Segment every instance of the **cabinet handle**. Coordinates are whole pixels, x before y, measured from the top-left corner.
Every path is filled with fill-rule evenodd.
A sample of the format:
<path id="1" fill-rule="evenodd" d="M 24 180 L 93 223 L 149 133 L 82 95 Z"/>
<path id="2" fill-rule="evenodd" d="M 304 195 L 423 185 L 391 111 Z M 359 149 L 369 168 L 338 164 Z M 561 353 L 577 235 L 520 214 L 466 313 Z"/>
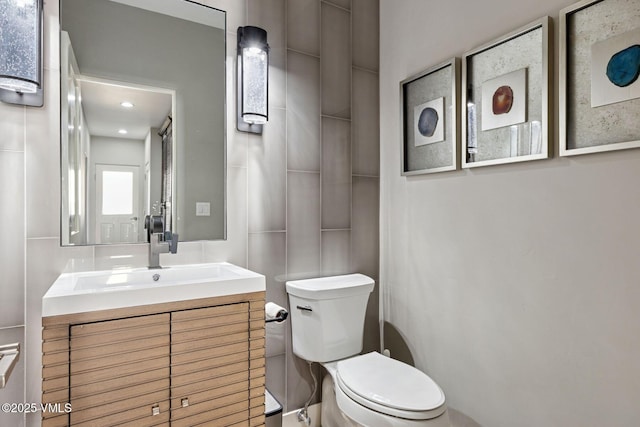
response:
<path id="1" fill-rule="evenodd" d="M 153 406 L 152 407 L 152 416 L 155 416 L 160 414 L 160 409 L 159 405 L 155 405 Z"/>

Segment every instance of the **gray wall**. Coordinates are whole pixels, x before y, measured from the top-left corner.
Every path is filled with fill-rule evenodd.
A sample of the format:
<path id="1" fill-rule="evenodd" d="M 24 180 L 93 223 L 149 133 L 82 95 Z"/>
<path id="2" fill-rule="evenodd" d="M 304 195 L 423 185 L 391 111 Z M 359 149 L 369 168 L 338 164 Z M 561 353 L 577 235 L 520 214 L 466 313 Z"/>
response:
<path id="1" fill-rule="evenodd" d="M 638 183 L 640 179 L 640 149 L 475 169 L 411 178 L 400 177 L 399 82 L 406 77 L 491 40 L 547 14 L 557 20 L 559 9 L 574 3 L 570 0 L 513 1 L 501 0 L 381 1 L 381 140 L 381 269 L 385 320 L 395 327 L 410 349 L 418 367 L 434 378 L 445 391 L 448 404 L 483 426 L 492 427 L 602 427 L 626 427 L 639 424 L 640 412 L 640 315 L 640 264 L 637 259 L 640 247 Z M 388 340 L 393 355 L 399 341 Z"/>
<path id="2" fill-rule="evenodd" d="M 82 74 L 176 90 L 176 112 L 174 134 L 177 144 L 177 174 L 178 230 L 181 241 L 224 238 L 224 142 L 223 138 L 224 84 L 224 64 L 219 60 L 225 52 L 222 30 L 105 0 L 62 0 L 62 26 L 69 34 L 80 69 Z M 196 201 L 211 201 L 211 217 L 195 217 Z"/>
<path id="3" fill-rule="evenodd" d="M 320 112 L 316 100 L 320 97 L 319 19 L 320 1 L 280 0 L 207 0 L 206 4 L 227 10 L 227 48 L 228 240 L 222 241 L 182 242 L 177 255 L 161 254 L 161 265 L 224 261 L 255 269 L 269 276 L 267 292 L 273 301 L 284 302 L 283 284 L 274 278 L 285 271 L 317 273 L 320 265 L 344 265 L 348 258 L 351 269 L 377 276 L 377 233 L 378 141 L 377 120 L 377 2 L 354 0 L 350 11 L 339 9 L 351 17 L 353 45 L 351 68 L 353 77 L 345 77 L 351 84 L 352 100 L 362 99 L 367 102 L 353 102 L 349 120 L 339 119 L 351 127 L 351 148 L 342 150 L 351 153 L 351 209 L 350 228 L 322 231 L 320 215 Z M 0 286 L 0 342 L 21 341 L 24 351 L 9 388 L 0 391 L 0 402 L 39 402 L 41 390 L 41 297 L 63 270 L 107 269 L 122 265 L 143 266 L 147 264 L 147 244 L 76 247 L 60 247 L 59 85 L 58 2 L 49 0 L 45 5 L 45 104 L 43 108 L 27 108 L 0 104 L 0 169 L 1 187 L 0 221 L 12 225 L 5 230 L 5 245 L 0 246 L 0 264 L 4 270 Z M 234 58 L 237 26 L 250 24 L 261 24 L 268 29 L 274 55 L 271 71 L 272 117 L 263 138 L 235 132 Z M 309 387 L 302 377 L 307 367 L 299 365 L 291 354 L 288 334 L 270 329 L 268 339 L 269 353 L 267 379 L 269 386 L 289 409 L 298 407 Z M 316 65 L 305 100 L 298 102 L 291 87 L 288 103 L 285 87 L 294 83 L 286 74 L 305 75 L 292 69 L 295 52 L 293 47 L 285 54 L 285 25 L 291 43 L 300 42 L 301 58 Z M 308 172 L 296 172 L 287 165 L 298 147 L 311 159 Z M 273 210 L 276 214 L 272 226 L 249 229 L 249 216 L 254 225 Z M 0 414 L 0 425 L 21 426 L 23 416 Z M 294 181 L 300 177 L 310 178 L 313 191 L 306 195 L 298 190 Z M 316 199 L 314 217 L 300 226 L 295 224 L 296 219 L 306 220 L 306 203 Z M 284 145 L 286 129 L 294 130 L 294 120 L 300 120 L 300 137 L 286 136 L 288 144 Z M 272 172 L 277 175 L 272 185 L 261 184 L 260 175 Z M 296 259 L 298 252 L 309 250 L 304 270 Z M 28 426 L 39 426 L 39 413 L 25 418 Z M 368 325 L 368 337 L 377 335 L 377 325 L 371 320 Z M 315 137 L 314 149 L 305 147 L 305 134 Z M 313 114 L 297 117 L 300 108 L 314 110 Z M 289 199 L 284 216 L 289 228 L 283 228 L 284 197 Z M 264 208 L 271 198 L 279 208 Z M 298 34 L 311 30 L 308 38 L 292 36 Z M 369 337 L 368 348 L 376 346 Z M 323 7 L 334 7 L 323 2 Z M 332 246 L 327 241 L 339 242 Z"/>

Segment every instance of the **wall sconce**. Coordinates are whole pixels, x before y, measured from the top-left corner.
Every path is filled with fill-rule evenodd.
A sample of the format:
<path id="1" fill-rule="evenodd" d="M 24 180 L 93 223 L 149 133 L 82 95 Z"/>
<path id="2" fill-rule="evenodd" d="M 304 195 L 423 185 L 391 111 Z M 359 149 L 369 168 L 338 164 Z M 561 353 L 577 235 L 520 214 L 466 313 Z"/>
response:
<path id="1" fill-rule="evenodd" d="M 237 35 L 237 130 L 242 131 L 261 134 L 263 126 L 268 120 L 268 60 L 269 46 L 267 42 L 267 32 L 262 28 L 250 26 L 238 27 Z"/>
<path id="2" fill-rule="evenodd" d="M 43 4 L 42 0 L 0 0 L 0 100 L 7 103 L 41 107 L 43 103 L 42 78 L 42 54 Z"/>

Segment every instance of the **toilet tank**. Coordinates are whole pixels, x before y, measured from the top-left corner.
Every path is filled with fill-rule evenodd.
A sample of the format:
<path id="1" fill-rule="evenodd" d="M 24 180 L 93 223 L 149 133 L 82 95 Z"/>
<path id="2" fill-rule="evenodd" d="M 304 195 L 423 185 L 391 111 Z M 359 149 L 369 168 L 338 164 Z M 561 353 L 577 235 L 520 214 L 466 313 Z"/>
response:
<path id="1" fill-rule="evenodd" d="M 286 282 L 286 289 L 289 296 L 293 349 L 294 354 L 308 361 L 323 362 L 338 360 L 360 353 L 363 345 L 363 329 L 368 298 L 374 287 L 374 280 L 362 274 L 350 274 L 346 275 L 291 281 Z"/>

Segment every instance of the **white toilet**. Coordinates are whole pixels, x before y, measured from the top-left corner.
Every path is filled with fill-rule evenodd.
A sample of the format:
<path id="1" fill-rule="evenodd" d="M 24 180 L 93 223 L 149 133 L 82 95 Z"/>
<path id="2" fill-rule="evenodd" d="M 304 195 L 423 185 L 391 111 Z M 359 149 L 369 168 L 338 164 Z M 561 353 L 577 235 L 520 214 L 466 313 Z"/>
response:
<path id="1" fill-rule="evenodd" d="M 374 280 L 362 274 L 349 275 L 290 281 L 285 284 L 290 304 L 293 350 L 296 355 L 308 361 L 319 362 L 330 372 L 324 380 L 322 398 L 322 427 L 364 426 L 369 427 L 450 427 L 444 393 L 434 381 L 416 368 L 374 352 L 358 356 L 362 348 L 364 321 L 368 298 L 374 287 Z M 337 402 L 338 412 L 329 410 Z"/>

